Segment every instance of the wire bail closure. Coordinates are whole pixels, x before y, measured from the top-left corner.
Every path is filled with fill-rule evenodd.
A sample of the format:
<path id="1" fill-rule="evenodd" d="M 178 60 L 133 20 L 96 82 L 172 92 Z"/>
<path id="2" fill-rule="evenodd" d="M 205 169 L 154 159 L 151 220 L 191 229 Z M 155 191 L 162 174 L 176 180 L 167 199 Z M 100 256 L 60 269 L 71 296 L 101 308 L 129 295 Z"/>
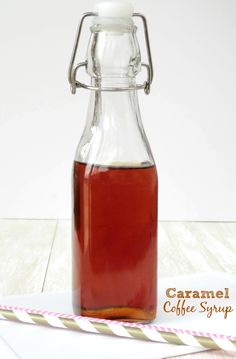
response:
<path id="1" fill-rule="evenodd" d="M 153 68 L 149 37 L 146 17 L 140 13 L 133 13 L 132 17 L 137 17 L 141 18 L 143 24 L 145 37 L 147 54 L 148 60 L 148 64 L 142 62 L 141 66 L 146 68 L 147 72 L 147 80 L 142 84 L 138 84 L 134 86 L 126 87 L 97 87 L 88 85 L 81 82 L 76 79 L 77 72 L 79 68 L 87 66 L 87 61 L 81 62 L 75 65 L 75 60 L 82 28 L 84 21 L 87 17 L 93 16 L 97 16 L 97 13 L 93 12 L 87 12 L 82 15 L 78 28 L 73 49 L 69 67 L 68 75 L 68 79 L 71 86 L 71 90 L 72 94 L 75 94 L 77 88 L 82 88 L 95 91 L 124 91 L 137 90 L 144 89 L 145 94 L 150 94 L 150 88 L 153 78 Z"/>

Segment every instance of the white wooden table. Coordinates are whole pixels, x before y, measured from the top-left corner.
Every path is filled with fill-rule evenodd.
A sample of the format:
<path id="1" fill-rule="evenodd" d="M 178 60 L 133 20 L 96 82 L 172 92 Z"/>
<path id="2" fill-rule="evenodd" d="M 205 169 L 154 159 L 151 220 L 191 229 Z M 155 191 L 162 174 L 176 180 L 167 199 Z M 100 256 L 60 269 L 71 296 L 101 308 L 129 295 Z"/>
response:
<path id="1" fill-rule="evenodd" d="M 71 224 L 69 220 L 30 220 L 2 219 L 0 223 L 0 295 L 10 295 L 34 293 L 67 291 L 71 289 Z M 180 222 L 160 222 L 159 227 L 159 277 L 166 277 L 199 272 L 221 271 L 236 274 L 236 223 Z M 186 358 L 203 359 L 212 358 L 235 358 L 235 354 L 227 354 L 216 350 L 182 356 Z"/>

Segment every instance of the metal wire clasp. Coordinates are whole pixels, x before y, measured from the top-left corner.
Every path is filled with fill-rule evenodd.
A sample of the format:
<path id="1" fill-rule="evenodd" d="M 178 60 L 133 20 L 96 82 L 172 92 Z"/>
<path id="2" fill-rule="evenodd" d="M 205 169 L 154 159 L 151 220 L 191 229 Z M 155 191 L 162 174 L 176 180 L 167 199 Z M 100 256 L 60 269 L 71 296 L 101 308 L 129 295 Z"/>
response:
<path id="1" fill-rule="evenodd" d="M 136 90 L 143 89 L 146 94 L 150 94 L 150 88 L 153 78 L 153 67 L 151 53 L 149 38 L 147 23 L 145 16 L 139 13 L 133 13 L 133 17 L 137 17 L 141 18 L 143 24 L 145 37 L 147 54 L 148 58 L 148 64 L 142 63 L 141 65 L 146 68 L 147 72 L 147 80 L 142 84 L 138 84 L 134 86 L 130 87 L 106 87 L 100 88 L 84 84 L 77 80 L 76 79 L 76 75 L 79 68 L 82 67 L 87 66 L 87 62 L 81 62 L 75 65 L 75 60 L 82 28 L 83 23 L 86 18 L 92 16 L 97 16 L 97 13 L 91 12 L 87 12 L 82 15 L 78 28 L 73 49 L 69 67 L 68 75 L 68 79 L 71 86 L 71 90 L 72 94 L 76 94 L 76 88 L 83 88 L 91 90 L 108 91 L 119 91 Z"/>

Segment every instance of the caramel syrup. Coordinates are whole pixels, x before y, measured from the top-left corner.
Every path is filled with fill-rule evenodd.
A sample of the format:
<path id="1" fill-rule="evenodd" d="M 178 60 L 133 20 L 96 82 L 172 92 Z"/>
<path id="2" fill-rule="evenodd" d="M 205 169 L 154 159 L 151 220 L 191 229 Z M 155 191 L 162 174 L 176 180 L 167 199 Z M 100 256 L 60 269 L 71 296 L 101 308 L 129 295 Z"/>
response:
<path id="1" fill-rule="evenodd" d="M 154 319 L 156 314 L 157 258 L 157 175 L 155 166 L 133 168 L 121 167 L 108 167 L 75 162 L 73 176 L 74 189 L 73 226 L 73 301 L 75 314 L 103 318 L 146 322 Z"/>

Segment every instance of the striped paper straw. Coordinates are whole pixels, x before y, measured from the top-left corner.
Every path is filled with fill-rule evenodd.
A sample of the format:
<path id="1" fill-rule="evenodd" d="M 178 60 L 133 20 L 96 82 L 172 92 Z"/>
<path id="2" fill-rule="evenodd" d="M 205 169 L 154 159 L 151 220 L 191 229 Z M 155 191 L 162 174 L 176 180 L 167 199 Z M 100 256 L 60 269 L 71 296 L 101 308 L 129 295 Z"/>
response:
<path id="1" fill-rule="evenodd" d="M 157 342 L 193 346 L 203 348 L 208 348 L 236 352 L 236 336 L 229 336 L 217 334 L 165 327 L 156 325 L 142 324 L 123 322 L 79 316 L 53 312 L 15 307 L 12 306 L 0 305 L 0 319 L 30 324 L 48 326 L 58 328 L 68 329 L 93 333 L 103 334 L 121 337 L 132 338 Z"/>

